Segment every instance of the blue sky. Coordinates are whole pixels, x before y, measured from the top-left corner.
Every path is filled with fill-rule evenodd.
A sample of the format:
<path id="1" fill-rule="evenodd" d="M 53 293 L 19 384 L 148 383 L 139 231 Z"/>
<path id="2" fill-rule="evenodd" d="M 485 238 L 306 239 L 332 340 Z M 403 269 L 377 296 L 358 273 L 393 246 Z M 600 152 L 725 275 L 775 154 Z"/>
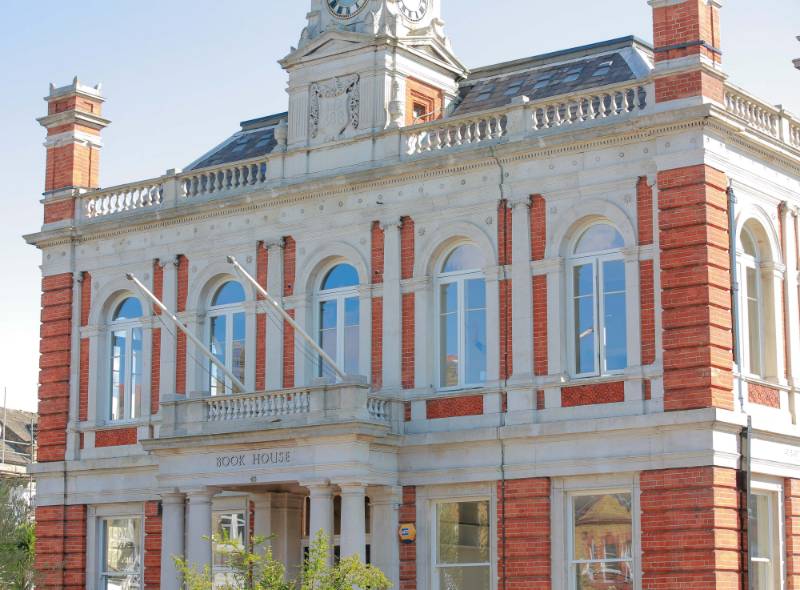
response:
<path id="1" fill-rule="evenodd" d="M 308 0 L 179 0 L 140 2 L 129 0 L 87 0 L 77 4 L 32 0 L 4 3 L 0 20 L 0 61 L 3 65 L 4 90 L 0 95 L 0 127 L 6 131 L 0 146 L 0 199 L 5 208 L 0 219 L 0 251 L 5 272 L 0 288 L 0 386 L 8 385 L 10 406 L 35 409 L 38 355 L 39 253 L 22 241 L 21 234 L 35 231 L 41 224 L 40 196 L 44 177 L 43 131 L 34 120 L 46 113 L 43 98 L 50 82 L 65 85 L 77 74 L 84 83 L 102 82 L 107 101 L 105 114 L 114 122 L 105 132 L 101 172 L 103 186 L 157 176 L 170 168 L 183 167 L 237 129 L 239 121 L 286 110 L 285 76 L 276 62 L 297 42 L 308 7 Z M 645 0 L 576 0 L 561 4 L 548 0 L 440 0 L 454 49 L 466 65 L 473 67 L 632 34 L 651 41 L 650 9 Z M 723 12 L 723 44 L 725 66 L 733 82 L 766 99 L 800 113 L 800 73 L 792 68 L 791 59 L 800 56 L 800 11 L 797 0 L 726 1 Z"/>

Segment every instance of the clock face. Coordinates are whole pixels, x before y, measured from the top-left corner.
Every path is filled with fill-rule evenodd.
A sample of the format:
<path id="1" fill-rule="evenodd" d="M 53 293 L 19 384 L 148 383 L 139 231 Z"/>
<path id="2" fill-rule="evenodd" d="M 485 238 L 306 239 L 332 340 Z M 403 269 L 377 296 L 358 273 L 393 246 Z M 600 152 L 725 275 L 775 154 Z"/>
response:
<path id="1" fill-rule="evenodd" d="M 399 7 L 403 15 L 410 21 L 417 22 L 423 19 L 427 13 L 432 0 L 399 0 Z"/>
<path id="2" fill-rule="evenodd" d="M 355 16 L 368 4 L 369 0 L 324 0 L 331 14 L 340 19 L 349 19 Z"/>

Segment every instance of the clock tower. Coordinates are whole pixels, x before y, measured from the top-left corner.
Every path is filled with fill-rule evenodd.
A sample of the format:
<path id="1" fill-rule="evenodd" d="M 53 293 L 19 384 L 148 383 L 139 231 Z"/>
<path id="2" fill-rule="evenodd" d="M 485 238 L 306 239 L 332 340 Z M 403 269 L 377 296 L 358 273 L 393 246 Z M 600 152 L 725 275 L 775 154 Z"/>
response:
<path id="1" fill-rule="evenodd" d="M 289 116 L 288 149 L 320 145 L 364 136 L 391 128 L 432 120 L 442 116 L 457 95 L 459 81 L 468 73 L 452 52 L 441 17 L 441 0 L 312 0 L 307 22 L 298 44 L 280 63 L 289 74 Z"/>

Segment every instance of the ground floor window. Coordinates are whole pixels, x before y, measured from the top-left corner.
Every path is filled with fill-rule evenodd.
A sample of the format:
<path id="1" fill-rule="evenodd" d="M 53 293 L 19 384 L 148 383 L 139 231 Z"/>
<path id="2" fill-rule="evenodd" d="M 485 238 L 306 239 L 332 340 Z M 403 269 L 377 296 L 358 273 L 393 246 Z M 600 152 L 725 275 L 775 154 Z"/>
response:
<path id="1" fill-rule="evenodd" d="M 607 590 L 611 588 L 618 590 L 634 590 L 633 559 L 633 517 L 631 493 L 606 493 L 608 494 L 576 495 L 571 497 L 571 537 L 570 574 L 572 590 Z"/>
<path id="2" fill-rule="evenodd" d="M 440 502 L 435 505 L 435 527 L 434 586 L 436 590 L 491 590 L 491 546 L 490 503 L 488 499 L 478 501 Z"/>
<path id="3" fill-rule="evenodd" d="M 100 531 L 102 554 L 100 588 L 104 590 L 137 590 L 141 589 L 142 573 L 142 550 L 143 540 L 141 518 L 106 518 L 101 521 Z"/>
<path id="4" fill-rule="evenodd" d="M 778 520 L 777 501 L 777 494 L 758 491 L 751 496 L 751 506 L 752 520 L 750 525 L 753 531 L 751 564 L 754 572 L 753 580 L 754 590 L 771 590 L 780 586 L 778 582 L 781 578 L 779 553 L 780 549 L 780 532 Z"/>
<path id="5" fill-rule="evenodd" d="M 230 556 L 233 551 L 244 549 L 247 538 L 247 514 L 243 511 L 213 512 L 212 530 L 214 535 L 213 552 L 214 588 L 227 587 L 235 583 L 233 569 L 229 566 Z"/>

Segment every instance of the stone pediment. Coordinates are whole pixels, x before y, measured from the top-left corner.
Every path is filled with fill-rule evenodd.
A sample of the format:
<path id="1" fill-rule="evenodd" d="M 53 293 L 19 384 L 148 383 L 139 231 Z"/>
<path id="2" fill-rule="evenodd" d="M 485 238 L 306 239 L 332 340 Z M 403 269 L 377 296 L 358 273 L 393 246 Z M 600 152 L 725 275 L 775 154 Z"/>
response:
<path id="1" fill-rule="evenodd" d="M 363 34 L 337 31 L 330 31 L 298 49 L 293 48 L 292 52 L 279 62 L 285 68 L 304 62 L 341 54 L 374 44 L 374 38 Z"/>
<path id="2" fill-rule="evenodd" d="M 417 38 L 401 39 L 399 45 L 426 57 L 436 62 L 461 75 L 465 75 L 468 71 L 461 61 L 444 45 L 434 39 L 430 38 L 421 39 Z"/>

